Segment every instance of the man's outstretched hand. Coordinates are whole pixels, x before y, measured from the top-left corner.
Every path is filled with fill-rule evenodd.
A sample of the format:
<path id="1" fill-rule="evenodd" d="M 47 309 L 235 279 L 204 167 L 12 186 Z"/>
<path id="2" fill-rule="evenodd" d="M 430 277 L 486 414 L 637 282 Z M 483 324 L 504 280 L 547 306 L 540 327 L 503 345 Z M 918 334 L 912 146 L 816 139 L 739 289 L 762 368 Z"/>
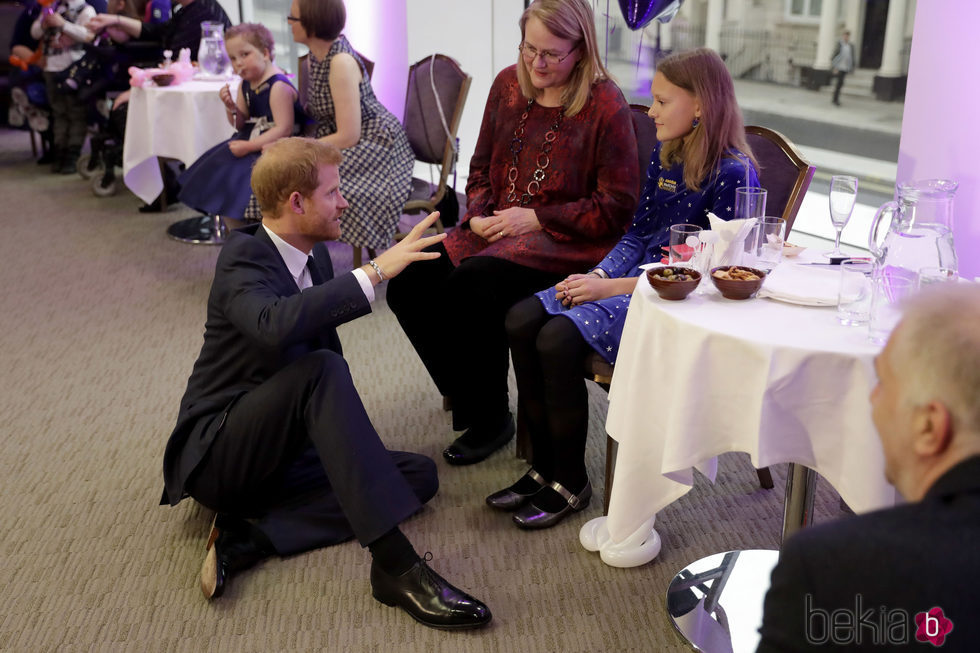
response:
<path id="1" fill-rule="evenodd" d="M 422 250 L 446 239 L 447 233 L 424 236 L 424 232 L 433 225 L 439 216 L 439 212 L 433 212 L 417 224 L 408 234 L 405 238 L 389 249 L 377 256 L 374 261 L 382 270 L 386 278 L 393 278 L 403 271 L 409 264 L 416 261 L 436 259 L 440 256 L 440 252 L 427 252 Z M 376 275 L 374 268 L 368 265 L 361 267 L 372 280 Z"/>

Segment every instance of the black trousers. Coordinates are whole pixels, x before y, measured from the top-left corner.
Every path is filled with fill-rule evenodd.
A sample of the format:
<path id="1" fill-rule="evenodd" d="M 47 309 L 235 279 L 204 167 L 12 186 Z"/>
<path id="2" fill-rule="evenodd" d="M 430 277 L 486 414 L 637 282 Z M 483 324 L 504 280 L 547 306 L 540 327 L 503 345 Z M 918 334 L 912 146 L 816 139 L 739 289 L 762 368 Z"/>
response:
<path id="1" fill-rule="evenodd" d="M 44 76 L 51 111 L 52 121 L 53 143 L 56 148 L 68 148 L 81 149 L 87 134 L 86 107 L 74 94 L 68 94 L 58 91 L 56 81 L 57 73 L 45 71 Z"/>
<path id="2" fill-rule="evenodd" d="M 329 350 L 320 350 L 304 355 L 243 396 L 231 408 L 208 453 L 187 483 L 188 494 L 209 508 L 257 520 L 254 525 L 263 532 L 280 555 L 289 555 L 355 538 L 365 547 L 417 511 L 439 488 L 434 461 L 422 455 L 389 451 L 383 446 L 366 413 L 343 357 Z"/>
<path id="3" fill-rule="evenodd" d="M 508 347 L 504 321 L 508 309 L 518 301 L 561 280 L 565 275 L 538 270 L 490 256 L 473 256 L 454 267 L 441 243 L 430 249 L 443 255 L 438 259 L 414 263 L 388 284 L 387 301 L 441 393 L 452 399 L 454 428 L 460 430 L 474 426 L 495 429 L 506 419 L 508 412 L 507 372 L 509 368 Z"/>
<path id="4" fill-rule="evenodd" d="M 582 488 L 587 478 L 584 458 L 588 431 L 588 394 L 584 372 L 584 362 L 591 349 L 573 322 L 566 317 L 549 315 L 535 296 L 517 303 L 507 314 L 506 327 L 515 369 L 518 391 L 518 418 L 529 434 L 532 446 L 533 468 L 549 481 L 557 480 L 573 492 Z"/>
<path id="5" fill-rule="evenodd" d="M 844 79 L 847 73 L 846 71 L 837 71 L 835 74 L 836 79 L 832 102 L 836 104 L 839 103 L 839 98 L 840 92 L 844 82 Z"/>

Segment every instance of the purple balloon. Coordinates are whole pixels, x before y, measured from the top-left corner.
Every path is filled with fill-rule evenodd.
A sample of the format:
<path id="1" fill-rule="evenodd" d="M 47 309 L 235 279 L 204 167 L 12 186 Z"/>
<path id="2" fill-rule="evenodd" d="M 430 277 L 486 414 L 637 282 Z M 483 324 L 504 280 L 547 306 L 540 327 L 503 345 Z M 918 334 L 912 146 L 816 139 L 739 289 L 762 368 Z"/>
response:
<path id="1" fill-rule="evenodd" d="M 664 18 L 663 22 L 669 21 L 683 0 L 618 0 L 623 15 L 628 26 L 633 30 L 640 29 L 655 19 Z"/>

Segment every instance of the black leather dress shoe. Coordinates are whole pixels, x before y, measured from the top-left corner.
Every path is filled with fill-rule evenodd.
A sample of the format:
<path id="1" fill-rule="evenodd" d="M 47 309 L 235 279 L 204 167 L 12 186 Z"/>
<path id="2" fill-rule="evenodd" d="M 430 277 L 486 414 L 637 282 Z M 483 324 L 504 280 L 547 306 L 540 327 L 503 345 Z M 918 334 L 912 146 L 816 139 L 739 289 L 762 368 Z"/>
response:
<path id="1" fill-rule="evenodd" d="M 468 430 L 443 451 L 443 456 L 450 465 L 467 465 L 480 462 L 508 443 L 515 433 L 515 426 L 513 418 L 508 414 L 507 423 L 497 434 L 476 433 L 472 427 Z"/>
<path id="2" fill-rule="evenodd" d="M 518 527 L 529 530 L 549 528 L 557 524 L 570 514 L 583 510 L 589 503 L 593 492 L 591 484 L 588 480 L 586 486 L 578 495 L 574 495 L 555 480 L 548 486 L 564 498 L 568 504 L 556 512 L 550 512 L 537 507 L 532 502 L 521 509 L 511 517 Z"/>
<path id="3" fill-rule="evenodd" d="M 202 567 L 200 580 L 202 592 L 209 599 L 221 597 L 232 575 L 249 568 L 272 554 L 266 550 L 249 535 L 253 527 L 246 521 L 228 515 L 218 514 L 213 522 L 206 547 L 207 553 Z"/>
<path id="4" fill-rule="evenodd" d="M 370 578 L 374 598 L 387 605 L 400 607 L 420 623 L 430 627 L 444 629 L 464 629 L 481 627 L 489 623 L 493 616 L 486 605 L 449 583 L 427 565 L 427 561 L 431 559 L 431 554 L 427 553 L 425 558 L 421 559 L 406 572 L 398 576 L 389 575 L 373 560 Z"/>
<path id="5" fill-rule="evenodd" d="M 486 504 L 493 508 L 504 511 L 513 511 L 524 506 L 539 489 L 547 484 L 546 480 L 537 472 L 532 468 L 517 482 L 520 483 L 525 477 L 537 482 L 537 487 L 527 493 L 524 493 L 513 490 L 513 486 L 497 491 L 486 497 Z"/>

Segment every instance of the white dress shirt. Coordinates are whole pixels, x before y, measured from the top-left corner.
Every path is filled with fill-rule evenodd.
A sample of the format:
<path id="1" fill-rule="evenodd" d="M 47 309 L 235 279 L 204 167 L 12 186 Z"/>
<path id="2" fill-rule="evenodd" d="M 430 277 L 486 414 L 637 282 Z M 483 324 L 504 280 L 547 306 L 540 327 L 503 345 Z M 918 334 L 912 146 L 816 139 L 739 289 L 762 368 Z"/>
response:
<path id="1" fill-rule="evenodd" d="M 313 285 L 307 265 L 309 255 L 289 244 L 263 224 L 262 226 L 266 231 L 279 252 L 289 271 L 300 290 L 305 290 Z M 375 297 L 374 287 L 364 271 L 359 268 L 352 271 L 369 303 L 374 301 Z"/>

